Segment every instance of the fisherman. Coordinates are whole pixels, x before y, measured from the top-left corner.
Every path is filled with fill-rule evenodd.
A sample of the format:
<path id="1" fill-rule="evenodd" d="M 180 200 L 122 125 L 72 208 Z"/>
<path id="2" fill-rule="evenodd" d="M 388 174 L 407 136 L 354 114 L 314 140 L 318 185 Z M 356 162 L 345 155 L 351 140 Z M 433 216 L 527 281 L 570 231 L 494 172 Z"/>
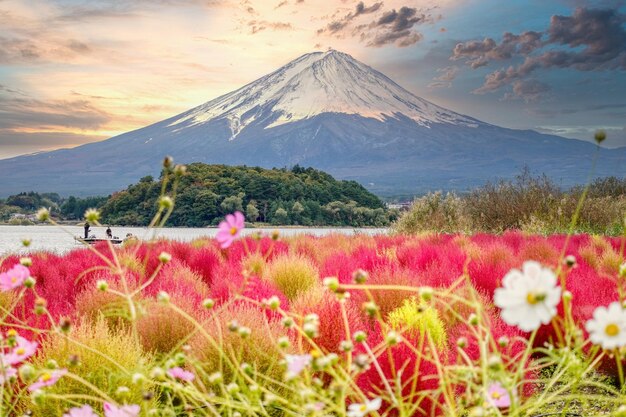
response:
<path id="1" fill-rule="evenodd" d="M 91 225 L 87 222 L 85 222 L 84 227 L 84 239 L 87 239 L 89 234 L 90 226 Z"/>
<path id="2" fill-rule="evenodd" d="M 111 226 L 107 226 L 106 233 L 106 235 L 108 239 L 112 239 L 113 238 L 112 231 L 110 227 Z"/>

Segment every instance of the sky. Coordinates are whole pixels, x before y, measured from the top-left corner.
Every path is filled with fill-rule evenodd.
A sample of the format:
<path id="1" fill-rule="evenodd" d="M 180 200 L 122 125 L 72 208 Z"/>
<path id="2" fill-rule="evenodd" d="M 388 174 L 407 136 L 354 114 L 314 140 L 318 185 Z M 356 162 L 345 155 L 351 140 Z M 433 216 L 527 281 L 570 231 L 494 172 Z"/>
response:
<path id="1" fill-rule="evenodd" d="M 590 141 L 598 128 L 608 131 L 607 147 L 626 146 L 626 0 L 185 0 L 0 0 L 0 159 L 33 152 L 71 147 L 105 139 L 165 119 L 240 87 L 309 52 L 336 48 L 379 70 L 416 95 L 450 109 L 496 125 L 519 129 L 530 129 Z"/>

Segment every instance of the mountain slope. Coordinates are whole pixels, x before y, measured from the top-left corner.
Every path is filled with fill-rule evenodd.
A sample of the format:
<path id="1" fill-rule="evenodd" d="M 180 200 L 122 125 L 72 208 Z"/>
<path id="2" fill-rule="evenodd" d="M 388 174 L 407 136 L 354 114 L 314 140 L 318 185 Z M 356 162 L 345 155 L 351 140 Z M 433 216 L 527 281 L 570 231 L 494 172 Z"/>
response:
<path id="1" fill-rule="evenodd" d="M 298 164 L 326 170 L 338 178 L 356 180 L 380 195 L 415 194 L 434 189 L 465 189 L 499 177 L 511 177 L 527 166 L 537 173 L 544 172 L 565 186 L 586 181 L 596 146 L 587 142 L 494 126 L 437 106 L 403 89 L 384 75 L 340 52 L 331 51 L 304 55 L 275 71 L 239 89 L 169 119 L 107 140 L 70 149 L 14 158 L 0 161 L 0 195 L 29 190 L 81 195 L 106 194 L 122 188 L 148 174 L 158 174 L 163 156 L 172 155 L 178 163 L 196 162 L 279 167 Z M 601 151 L 596 171 L 597 176 L 626 174 L 626 148 Z"/>

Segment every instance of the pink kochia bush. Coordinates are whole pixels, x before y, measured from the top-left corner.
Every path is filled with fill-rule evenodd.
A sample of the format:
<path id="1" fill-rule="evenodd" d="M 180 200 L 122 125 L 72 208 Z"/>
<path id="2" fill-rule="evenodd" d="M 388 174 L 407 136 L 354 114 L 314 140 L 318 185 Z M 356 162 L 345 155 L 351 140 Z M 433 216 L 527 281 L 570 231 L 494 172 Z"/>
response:
<path id="1" fill-rule="evenodd" d="M 189 243 L 171 241 L 131 242 L 118 249 L 99 245 L 100 256 L 85 248 L 63 254 L 31 253 L 32 267 L 22 266 L 16 257 L 7 258 L 0 265 L 0 292 L 20 292 L 30 277 L 37 283 L 32 291 L 25 290 L 3 325 L 36 328 L 39 332 L 23 332 L 11 349 L 5 349 L 5 363 L 12 366 L 29 358 L 61 321 L 88 323 L 108 315 L 113 308 L 125 312 L 122 320 L 108 320 L 106 324 L 135 338 L 143 352 L 160 359 L 183 349 L 198 367 L 172 361 L 167 369 L 154 373 L 170 383 L 209 386 L 224 376 L 234 381 L 238 369 L 231 362 L 242 361 L 252 369 L 267 372 L 273 383 L 283 377 L 296 378 L 321 369 L 341 357 L 354 361 L 345 372 L 355 372 L 354 385 L 366 397 L 347 405 L 355 416 L 360 410 L 375 411 L 366 400 L 393 391 L 416 405 L 407 415 L 442 415 L 458 394 L 471 392 L 471 401 L 503 409 L 534 391 L 529 385 L 520 384 L 514 394 L 501 380 L 481 380 L 486 375 L 451 379 L 444 394 L 440 393 L 441 365 L 459 369 L 485 361 L 484 350 L 487 345 L 495 368 L 515 374 L 518 366 L 533 359 L 524 355 L 527 339 L 537 348 L 558 344 L 564 336 L 557 325 L 517 326 L 504 301 L 515 300 L 515 289 L 521 288 L 522 278 L 506 278 L 513 270 L 539 264 L 558 287 L 559 302 L 549 307 L 559 324 L 571 319 L 588 335 L 582 324 L 594 317 L 598 308 L 623 299 L 626 289 L 618 278 L 620 264 L 624 262 L 624 243 L 618 238 L 533 236 L 511 231 L 499 236 L 483 234 L 468 237 L 449 235 L 351 237 L 334 235 L 323 237 L 301 236 L 286 239 L 267 236 L 242 237 L 243 215 L 236 212 L 220 224 L 217 240 L 203 239 Z M 30 390 L 44 389 L 66 375 L 63 368 L 36 378 Z M 137 415 L 139 407 L 104 404 L 105 415 Z M 615 376 L 622 369 L 607 357 L 599 359 L 603 370 Z M 528 292 L 528 304 L 542 303 L 546 294 Z M 393 410 L 394 402 L 385 397 L 375 409 Z M 91 408 L 70 409 L 66 415 L 89 415 Z M 569 312 L 560 301 L 561 290 L 572 300 Z M 224 351 L 206 340 L 206 334 L 225 344 Z M 301 358 L 298 368 L 284 368 L 291 358 Z M 529 380 L 538 376 L 532 372 L 516 372 Z M 474 392 L 475 381 L 484 386 L 483 394 Z M 2 305 L 9 305 L 15 298 L 2 296 Z M 319 379 L 320 387 L 330 383 L 327 375 Z M 481 315 L 481 325 L 471 323 L 475 315 Z M 413 398 L 416 392 L 437 393 Z M 15 377 L 15 370 L 9 370 L 5 377 Z M 436 340 L 430 336 L 437 328 L 439 333 Z M 324 403 L 311 404 L 314 411 Z M 46 314 L 34 314 L 38 307 Z M 471 306 L 461 300 L 471 298 Z"/>

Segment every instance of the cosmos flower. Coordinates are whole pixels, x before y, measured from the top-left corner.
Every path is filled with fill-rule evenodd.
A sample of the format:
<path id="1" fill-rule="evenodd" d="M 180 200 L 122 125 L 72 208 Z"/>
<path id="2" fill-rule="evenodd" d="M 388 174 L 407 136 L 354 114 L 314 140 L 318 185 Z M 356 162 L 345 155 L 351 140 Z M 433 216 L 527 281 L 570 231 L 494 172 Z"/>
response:
<path id="1" fill-rule="evenodd" d="M 228 214 L 224 221 L 220 222 L 218 228 L 219 229 L 216 236 L 216 240 L 220 243 L 222 249 L 228 248 L 238 237 L 240 232 L 244 227 L 244 215 L 238 211 L 233 214 Z"/>
<path id="2" fill-rule="evenodd" d="M 167 370 L 167 374 L 172 378 L 180 380 L 187 382 L 190 382 L 194 380 L 195 376 L 192 372 L 186 371 L 180 367 L 175 367 Z"/>
<path id="3" fill-rule="evenodd" d="M 287 365 L 287 370 L 288 374 L 292 376 L 296 376 L 300 374 L 304 369 L 307 366 L 311 363 L 312 356 L 308 354 L 300 355 L 294 355 L 286 354 L 285 358 Z"/>
<path id="4" fill-rule="evenodd" d="M 347 415 L 347 417 L 363 417 L 373 411 L 377 411 L 381 407 L 382 401 L 379 397 L 369 401 L 367 401 L 364 403 L 356 403 L 349 405 Z"/>
<path id="5" fill-rule="evenodd" d="M 528 332 L 538 329 L 541 324 L 548 324 L 557 313 L 556 306 L 560 303 L 561 289 L 557 284 L 556 276 L 552 270 L 542 267 L 539 263 L 532 261 L 525 261 L 521 270 L 513 269 L 503 277 L 503 287 L 496 289 L 494 296 L 494 302 L 501 310 L 501 317 L 507 324 L 517 326 L 523 331 Z"/>
<path id="6" fill-rule="evenodd" d="M 511 400 L 510 396 L 508 392 L 499 382 L 496 382 L 491 384 L 487 390 L 487 397 L 488 403 L 495 407 L 500 408 L 507 408 L 511 406 Z"/>
<path id="7" fill-rule="evenodd" d="M 37 342 L 31 342 L 20 336 L 16 336 L 17 344 L 9 353 L 4 355 L 1 360 L 3 365 L 14 365 L 19 363 L 23 361 L 31 356 L 35 353 L 38 346 Z"/>
<path id="8" fill-rule="evenodd" d="M 593 314 L 593 318 L 586 322 L 586 329 L 590 334 L 590 338 L 593 343 L 601 346 L 605 349 L 611 349 L 626 346 L 626 312 L 619 302 L 613 302 L 607 308 L 602 306 L 596 308 Z"/>
<path id="9" fill-rule="evenodd" d="M 97 415 L 89 405 L 85 405 L 81 407 L 74 407 L 69 410 L 68 413 L 63 414 L 63 417 L 98 417 Z"/>
<path id="10" fill-rule="evenodd" d="M 21 264 L 16 264 L 14 267 L 3 273 L 0 273 L 0 291 L 6 292 L 21 286 L 24 282 L 30 275 L 29 269 Z"/>
<path id="11" fill-rule="evenodd" d="M 105 417 L 136 417 L 140 414 L 140 409 L 139 405 L 131 405 L 117 406 L 107 402 L 104 402 L 104 413 Z"/>
<path id="12" fill-rule="evenodd" d="M 53 385 L 63 376 L 68 373 L 66 369 L 59 369 L 57 370 L 47 371 L 42 374 L 37 381 L 28 387 L 28 390 L 32 392 L 32 391 Z"/>

